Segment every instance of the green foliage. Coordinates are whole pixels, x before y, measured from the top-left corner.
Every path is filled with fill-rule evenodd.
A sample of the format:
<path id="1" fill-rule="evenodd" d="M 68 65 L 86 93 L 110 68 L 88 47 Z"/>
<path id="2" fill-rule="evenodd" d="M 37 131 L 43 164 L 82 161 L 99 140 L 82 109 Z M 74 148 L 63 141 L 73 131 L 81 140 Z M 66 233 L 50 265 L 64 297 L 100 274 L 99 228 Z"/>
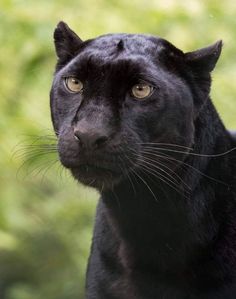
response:
<path id="1" fill-rule="evenodd" d="M 212 97 L 227 126 L 236 128 L 236 85 L 233 80 L 236 75 L 235 59 L 236 45 L 235 15 L 236 11 L 236 2 L 232 0 L 218 2 L 211 0 L 201 1 L 149 0 L 118 1 L 110 0 L 70 0 L 66 1 L 58 0 L 27 1 L 23 0 L 1 0 L 0 8 L 0 114 L 0 271 L 0 299 L 66 299 L 83 298 L 84 278 L 88 252 L 90 246 L 93 217 L 98 193 L 78 185 L 71 179 L 69 174 L 63 171 L 56 162 L 56 153 L 45 155 L 43 146 L 39 156 L 35 155 L 34 147 L 22 148 L 21 144 L 30 144 L 38 140 L 35 136 L 52 134 L 49 109 L 48 96 L 56 59 L 54 51 L 52 34 L 57 22 L 62 19 L 67 22 L 84 39 L 110 32 L 135 32 L 156 34 L 168 39 L 183 50 L 188 51 L 205 46 L 219 39 L 224 39 L 224 51 L 213 77 L 213 86 Z M 28 163 L 21 167 L 27 157 Z"/>

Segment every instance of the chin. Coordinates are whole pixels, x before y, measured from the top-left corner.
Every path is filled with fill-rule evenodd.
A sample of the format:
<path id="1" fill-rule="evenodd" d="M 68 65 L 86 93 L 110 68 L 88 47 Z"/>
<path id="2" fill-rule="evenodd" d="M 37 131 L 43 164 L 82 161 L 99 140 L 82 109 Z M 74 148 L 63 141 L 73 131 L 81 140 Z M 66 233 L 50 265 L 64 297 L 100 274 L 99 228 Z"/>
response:
<path id="1" fill-rule="evenodd" d="M 97 167 L 86 165 L 87 166 L 82 166 L 70 169 L 70 170 L 74 178 L 84 185 L 87 186 L 95 188 L 99 191 L 102 192 L 105 190 L 113 189 L 113 187 L 119 183 L 122 179 L 123 178 L 122 173 L 120 173 L 110 170 L 106 169 L 102 169 Z"/>

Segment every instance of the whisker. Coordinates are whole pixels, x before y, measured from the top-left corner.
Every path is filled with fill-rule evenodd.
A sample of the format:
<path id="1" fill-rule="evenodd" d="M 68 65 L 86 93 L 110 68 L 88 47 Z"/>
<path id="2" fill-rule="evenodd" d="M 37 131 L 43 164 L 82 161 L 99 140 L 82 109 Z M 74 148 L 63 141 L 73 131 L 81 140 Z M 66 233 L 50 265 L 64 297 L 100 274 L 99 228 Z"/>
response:
<path id="1" fill-rule="evenodd" d="M 26 161 L 27 163 L 27 160 L 33 159 L 36 158 L 34 159 L 41 157 L 41 158 L 47 155 L 53 155 L 51 154 L 57 155 L 57 151 L 53 150 L 49 150 L 51 151 L 35 151 L 23 152 L 25 153 L 18 154 L 17 158 L 20 159 L 22 159 Z"/>
<path id="2" fill-rule="evenodd" d="M 160 147 L 155 147 L 145 146 L 146 149 L 152 149 L 154 150 L 171 152 L 183 154 L 187 154 L 193 156 L 203 157 L 214 158 L 223 156 L 228 154 L 235 150 L 236 150 L 236 147 L 232 148 L 231 149 L 221 153 L 209 155 L 208 154 L 204 154 L 188 152 L 186 150 L 186 152 L 178 150 L 162 148 Z"/>
<path id="3" fill-rule="evenodd" d="M 47 168 L 43 167 L 45 166 L 41 166 L 41 167 L 37 173 L 36 172 L 35 176 L 39 176 L 43 171 L 43 174 L 41 178 L 41 184 L 42 184 L 45 178 L 46 174 L 55 164 L 59 162 L 58 160 L 53 160 L 47 163 L 49 165 L 45 167 Z"/>
<path id="4" fill-rule="evenodd" d="M 44 165 L 48 166 L 48 164 L 55 161 L 57 162 L 59 161 L 54 159 L 52 160 L 43 161 L 45 162 L 43 163 L 42 164 L 42 160 L 39 165 L 35 165 L 35 166 L 31 163 L 29 162 L 34 162 L 35 164 L 35 161 L 26 161 L 21 165 L 17 171 L 16 176 L 19 178 L 20 173 L 24 167 L 26 167 L 25 170 L 26 173 L 23 179 L 27 179 L 25 178 L 30 175 L 34 177 L 38 175 L 45 167 Z M 34 172 L 38 169 L 39 169 L 39 172 L 37 173 Z M 26 162 L 29 163 L 27 166 Z M 30 167 L 33 167 L 31 170 Z"/>
<path id="5" fill-rule="evenodd" d="M 174 170 L 170 168 L 166 165 L 163 163 L 162 163 L 158 160 L 159 161 L 154 160 L 155 162 L 156 163 L 160 165 L 166 169 L 172 173 L 170 174 L 173 174 L 177 179 L 178 180 L 188 189 L 191 191 L 191 187 L 177 174 Z"/>
<path id="6" fill-rule="evenodd" d="M 13 155 L 17 156 L 17 154 L 26 153 L 28 153 L 32 151 L 33 152 L 42 151 L 47 152 L 49 150 L 54 150 L 56 153 L 57 149 L 56 147 L 42 147 L 36 146 L 38 147 L 27 147 L 19 149 L 13 153 L 15 154 Z"/>
<path id="7" fill-rule="evenodd" d="M 183 190 L 180 189 L 178 185 L 173 182 L 172 181 L 161 174 L 156 170 L 154 170 L 150 167 L 149 167 L 141 162 L 141 166 L 144 167 L 147 172 L 151 174 L 155 177 L 163 182 L 180 194 L 183 195 L 183 192 L 180 191 L 185 191 L 188 195 L 189 193 L 189 191 Z"/>
<path id="8" fill-rule="evenodd" d="M 49 138 L 44 136 L 33 136 L 33 141 L 32 138 L 28 138 L 20 141 L 20 142 L 16 144 L 12 151 L 14 152 L 14 149 L 22 148 L 33 145 L 39 146 L 40 145 L 46 145 L 50 144 L 57 145 L 57 139 L 53 138 Z M 50 143 L 47 142 L 50 141 Z"/>
<path id="9" fill-rule="evenodd" d="M 195 149 L 194 148 L 181 145 L 177 144 L 169 143 L 159 143 L 151 142 L 148 142 L 144 143 L 138 143 L 143 146 L 149 145 L 153 145 L 162 146 L 160 145 L 169 146 L 175 147 L 191 150 Z"/>
<path id="10" fill-rule="evenodd" d="M 158 154 L 151 152 L 147 152 L 150 154 L 156 157 L 158 157 L 166 160 L 171 161 L 171 160 L 176 162 L 180 165 L 182 166 L 183 165 L 188 167 L 205 177 L 211 180 L 224 185 L 228 187 L 231 187 L 228 184 L 222 181 L 217 179 L 210 176 L 209 176 L 193 166 L 185 162 L 172 157 L 167 155 L 159 154 L 158 152 Z"/>
<path id="11" fill-rule="evenodd" d="M 162 172 L 163 172 L 171 179 L 175 182 L 178 187 L 180 185 L 178 185 L 181 181 L 185 187 L 189 190 L 191 190 L 191 189 L 183 180 L 178 174 L 164 164 L 156 160 L 151 159 L 143 155 L 142 158 L 143 158 L 143 162 L 145 162 L 151 166 L 152 167 L 156 168 Z M 155 165 L 158 164 L 162 166 L 162 167 L 159 167 L 158 165 Z M 164 168 L 168 170 L 168 171 L 167 171 L 162 168 L 163 166 Z M 136 154 L 136 155 L 139 159 L 139 155 Z M 171 173 L 170 175 L 169 171 L 168 173 L 169 170 Z M 152 163 L 150 163 L 151 161 Z M 153 162 L 154 164 L 152 164 Z"/>
<path id="12" fill-rule="evenodd" d="M 126 175 L 127 175 L 128 179 L 130 182 L 133 189 L 135 195 L 136 195 L 136 191 L 131 177 L 129 174 L 129 172 L 130 171 L 126 170 L 125 164 L 123 170 L 121 167 L 121 171 Z M 123 164 L 123 161 L 121 157 L 119 155 L 118 157 L 122 164 Z M 127 155 L 126 158 L 128 159 Z"/>
<path id="13" fill-rule="evenodd" d="M 160 173 L 160 175 L 174 183 L 177 187 L 178 185 L 178 181 L 171 176 L 166 172 L 159 167 L 158 166 L 154 167 L 155 166 L 151 163 L 142 158 L 137 157 L 137 161 L 141 162 L 144 165 L 146 165 L 150 167 L 151 170 L 153 166 L 156 170 L 162 171 L 170 177 L 172 178 L 170 179 L 166 177 L 165 176 L 165 175 Z M 170 180 L 173 179 L 173 181 Z"/>
<path id="14" fill-rule="evenodd" d="M 159 201 L 150 187 L 146 181 L 136 172 L 134 168 L 130 170 L 133 172 L 134 172 L 134 173 L 146 186 L 150 192 L 157 202 Z"/>
<path id="15" fill-rule="evenodd" d="M 57 145 L 58 144 L 51 143 L 53 144 L 47 143 L 49 144 L 44 143 L 46 144 L 40 144 L 42 143 L 38 144 L 31 143 L 33 144 L 27 144 L 20 147 L 20 149 L 36 148 L 46 148 L 50 147 L 48 148 L 52 147 L 56 149 L 58 148 Z"/>
<path id="16" fill-rule="evenodd" d="M 151 161 L 162 166 L 163 167 L 164 167 L 170 171 L 171 173 L 171 174 L 166 171 L 165 172 L 170 178 L 174 179 L 177 184 L 181 183 L 180 182 L 190 191 L 191 191 L 191 187 L 188 185 L 186 183 L 178 174 L 164 164 L 158 161 L 157 161 L 150 159 L 149 158 L 150 163 Z M 160 167 L 156 166 L 158 165 L 153 165 L 153 167 L 160 169 L 161 171 L 165 171 Z"/>
<path id="17" fill-rule="evenodd" d="M 89 186 L 91 186 L 95 181 L 96 183 L 96 179 L 93 179 L 93 181 L 92 179 L 88 185 Z"/>
<path id="18" fill-rule="evenodd" d="M 22 142 L 15 146 L 15 147 L 12 151 L 12 158 L 16 158 L 15 157 L 19 158 L 23 152 L 23 155 L 28 153 L 40 151 L 46 151 L 44 152 L 51 150 L 57 151 L 58 147 L 57 148 L 57 143 L 45 142 L 36 143 L 39 141 L 35 140 L 33 142 L 29 143 L 25 143 L 25 141 L 22 145 Z M 38 136 L 38 138 L 41 138 L 43 136 Z"/>
<path id="19" fill-rule="evenodd" d="M 16 146 L 14 151 L 12 154 L 12 158 L 23 159 L 23 161 L 16 173 L 16 177 L 20 177 L 19 176 L 23 169 L 26 173 L 25 178 L 30 175 L 32 176 L 39 175 L 43 170 L 44 172 L 42 179 L 43 180 L 47 172 L 52 166 L 58 162 L 58 150 L 56 141 L 55 137 L 47 136 L 36 136 L 32 141 L 32 137 L 30 143 L 27 143 L 24 141 L 20 143 Z M 48 158 L 50 157 L 54 157 L 53 160 Z M 56 154 L 56 159 L 55 157 Z"/>
<path id="20" fill-rule="evenodd" d="M 177 179 L 178 180 L 184 184 L 190 191 L 191 189 L 192 188 L 188 185 L 186 183 L 176 172 L 165 164 L 161 162 L 159 161 L 161 160 L 155 159 L 156 160 L 152 159 L 151 160 L 150 154 L 152 154 L 148 151 L 145 151 L 145 150 L 141 152 L 146 159 L 145 153 L 147 155 L 148 155 L 147 159 L 151 162 L 157 163 L 158 164 L 165 168 L 167 170 L 171 172 L 171 174 L 173 174 Z M 174 161 L 167 161 L 170 163 L 175 166 L 176 166 L 176 162 L 175 164 Z M 169 157 L 169 156 L 162 153 L 162 155 Z"/>
<path id="21" fill-rule="evenodd" d="M 63 180 L 63 175 L 66 179 L 67 178 L 72 176 L 69 176 L 69 172 L 67 168 L 66 170 L 65 166 L 64 168 L 61 163 L 57 164 L 59 165 L 60 171 L 60 179 Z"/>
<path id="22" fill-rule="evenodd" d="M 133 167 L 135 167 L 135 164 L 133 160 L 132 162 L 132 157 L 129 156 L 129 152 L 131 155 L 133 151 L 133 149 L 129 147 L 127 148 L 128 152 L 126 152 L 122 151 L 122 153 L 124 156 L 132 166 Z M 133 172 L 129 171 L 129 173 L 132 177 L 133 176 L 134 179 L 137 184 L 137 178 L 134 174 Z"/>

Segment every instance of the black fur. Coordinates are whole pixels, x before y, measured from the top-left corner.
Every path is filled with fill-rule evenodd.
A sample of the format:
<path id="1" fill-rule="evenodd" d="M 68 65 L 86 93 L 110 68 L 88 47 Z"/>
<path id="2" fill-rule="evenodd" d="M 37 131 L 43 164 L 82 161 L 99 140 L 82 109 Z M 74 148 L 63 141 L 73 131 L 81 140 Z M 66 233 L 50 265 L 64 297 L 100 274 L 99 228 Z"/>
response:
<path id="1" fill-rule="evenodd" d="M 151 35 L 112 34 L 83 42 L 61 21 L 55 32 L 55 43 L 58 61 L 51 92 L 51 110 L 54 128 L 58 136 L 58 146 L 60 158 L 63 165 L 71 170 L 74 177 L 83 183 L 97 188 L 102 193 L 97 210 L 93 241 L 87 274 L 86 299 L 236 299 L 236 167 L 235 140 L 224 127 L 209 97 L 211 81 L 210 73 L 214 68 L 221 52 L 222 41 L 209 47 L 189 53 L 184 53 L 165 40 Z M 134 84 L 148 83 L 153 90 L 149 97 L 140 101 L 132 95 L 131 90 Z M 78 93 L 69 92 L 65 85 L 65 77 L 77 77 L 83 84 L 83 90 Z"/>

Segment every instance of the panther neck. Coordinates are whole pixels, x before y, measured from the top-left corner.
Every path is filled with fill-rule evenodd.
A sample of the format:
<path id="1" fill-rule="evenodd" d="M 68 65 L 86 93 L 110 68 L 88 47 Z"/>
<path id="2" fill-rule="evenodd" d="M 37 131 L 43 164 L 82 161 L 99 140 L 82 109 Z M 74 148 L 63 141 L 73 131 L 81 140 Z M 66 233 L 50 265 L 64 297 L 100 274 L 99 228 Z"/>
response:
<path id="1" fill-rule="evenodd" d="M 185 268 L 189 260 L 205 251 L 209 245 L 218 233 L 220 224 L 215 213 L 215 207 L 222 210 L 226 208 L 226 201 L 221 198 L 227 198 L 229 191 L 227 183 L 228 178 L 224 171 L 227 166 L 228 157 L 224 156 L 217 158 L 193 156 L 189 155 L 184 162 L 190 166 L 178 170 L 183 182 L 190 187 L 190 192 L 178 192 L 158 179 L 154 179 L 149 175 L 144 175 L 136 178 L 131 185 L 130 179 L 125 180 L 112 191 L 103 193 L 102 198 L 109 222 L 122 241 L 120 254 L 134 265 L 147 265 L 161 268 L 166 271 L 175 265 L 176 269 Z M 218 118 L 212 122 L 207 129 L 206 119 L 200 115 L 198 121 L 198 127 L 195 138 L 197 146 L 196 151 L 208 155 L 220 153 L 230 148 L 230 142 L 221 142 L 226 137 L 226 131 Z M 203 115 L 206 115 L 206 110 L 210 107 L 206 107 Z M 222 148 L 222 143 L 227 147 L 229 148 Z M 214 115 L 215 111 L 209 110 Z"/>

